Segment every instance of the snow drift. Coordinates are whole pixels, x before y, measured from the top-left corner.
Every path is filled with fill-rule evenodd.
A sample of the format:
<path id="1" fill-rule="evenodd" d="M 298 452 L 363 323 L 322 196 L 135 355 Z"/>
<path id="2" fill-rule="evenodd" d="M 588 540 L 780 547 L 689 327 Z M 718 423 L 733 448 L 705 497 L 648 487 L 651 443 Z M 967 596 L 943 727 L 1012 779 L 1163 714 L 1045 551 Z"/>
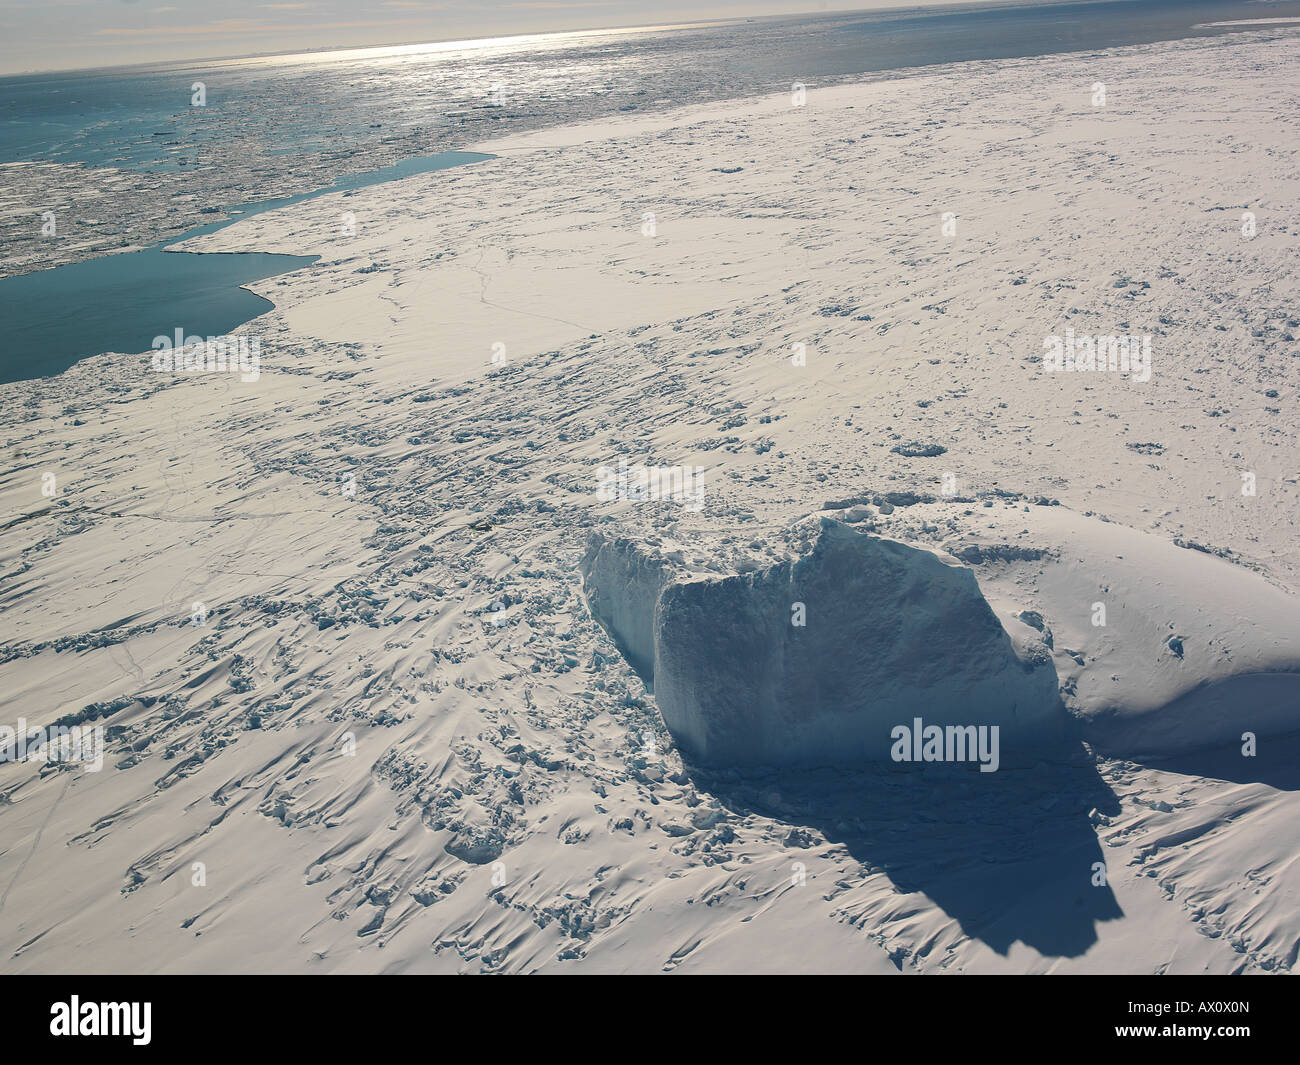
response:
<path id="1" fill-rule="evenodd" d="M 635 668 L 651 677 L 662 717 L 682 749 L 701 762 L 723 764 L 825 764 L 889 758 L 891 728 L 921 718 L 926 725 L 999 725 L 1003 750 L 1038 748 L 1059 739 L 1065 717 L 1050 656 L 1038 648 L 1017 649 L 983 597 L 971 571 L 904 544 L 858 533 L 839 523 L 824 519 L 817 541 L 805 556 L 756 572 L 720 578 L 690 579 L 654 552 L 626 540 L 594 536 L 584 563 L 584 582 L 593 612 Z"/>
<path id="2" fill-rule="evenodd" d="M 1005 523 L 999 535 L 1026 528 L 1034 545 L 1049 548 L 1042 559 L 980 566 L 980 583 L 994 608 L 1033 609 L 1050 640 L 1067 710 L 1079 724 L 1081 737 L 1107 755 L 1141 758 L 1241 742 L 1246 732 L 1261 737 L 1300 731 L 1300 601 L 1253 571 L 1202 550 L 1177 545 L 1164 538 L 1055 507 L 1035 507 L 1032 513 L 991 517 L 992 522 Z"/>

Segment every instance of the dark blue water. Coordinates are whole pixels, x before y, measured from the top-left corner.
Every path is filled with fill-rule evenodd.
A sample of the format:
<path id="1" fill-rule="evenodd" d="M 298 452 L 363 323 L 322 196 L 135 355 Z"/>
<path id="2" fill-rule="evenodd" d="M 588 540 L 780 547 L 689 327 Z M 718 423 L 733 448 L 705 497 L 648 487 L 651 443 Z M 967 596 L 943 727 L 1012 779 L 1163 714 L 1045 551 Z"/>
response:
<path id="1" fill-rule="evenodd" d="M 1216 36 L 1252 28 L 1208 26 L 1204 23 L 1300 16 L 1300 2 L 1248 0 L 1085 0 L 1077 2 L 1008 5 L 988 8 L 973 7 L 896 10 L 843 16 L 816 41 L 808 41 L 807 55 L 788 68 L 790 74 L 841 75 L 915 67 L 954 62 L 1002 59 L 1106 49 L 1197 37 Z"/>
<path id="2" fill-rule="evenodd" d="M 177 327 L 187 336 L 221 336 L 272 308 L 271 302 L 240 286 L 312 264 L 317 257 L 256 253 L 206 253 L 168 252 L 157 246 L 137 252 L 110 256 L 0 280 L 0 320 L 3 324 L 4 344 L 0 351 L 0 383 L 41 378 L 59 373 L 86 356 L 107 352 L 135 353 L 150 349 L 155 336 L 171 336 Z M 216 231 L 240 219 L 318 196 L 490 158 L 476 153 L 448 152 L 365 173 L 350 175 L 329 188 L 244 205 L 235 217 L 189 230 L 181 239 Z"/>

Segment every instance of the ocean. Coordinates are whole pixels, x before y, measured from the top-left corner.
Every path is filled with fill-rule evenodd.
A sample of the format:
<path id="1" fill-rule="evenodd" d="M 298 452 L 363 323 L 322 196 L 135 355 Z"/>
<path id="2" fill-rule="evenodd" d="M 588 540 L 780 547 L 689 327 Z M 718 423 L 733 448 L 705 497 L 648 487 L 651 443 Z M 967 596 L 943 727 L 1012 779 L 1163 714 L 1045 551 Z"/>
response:
<path id="1" fill-rule="evenodd" d="M 829 84 L 879 72 L 903 73 L 938 64 L 1093 50 L 1242 30 L 1208 23 L 1300 15 L 1300 1 L 1263 4 L 1240 0 L 1112 0 L 1035 6 L 924 9 L 731 21 L 684 27 L 589 32 L 32 75 L 0 78 L 0 315 L 6 323 L 0 382 L 46 376 L 98 351 L 119 350 L 146 332 L 173 297 L 166 285 L 146 291 L 144 282 L 168 273 L 160 247 L 266 204 L 411 171 L 455 149 L 513 132 L 691 103 Z M 224 264 L 215 257 L 177 270 L 191 288 L 187 328 L 220 333 L 264 311 L 267 303 L 237 285 L 302 265 L 287 256 Z M 88 263 L 124 248 L 138 257 L 114 270 Z M 135 321 L 141 301 L 119 299 L 125 289 L 154 292 Z"/>

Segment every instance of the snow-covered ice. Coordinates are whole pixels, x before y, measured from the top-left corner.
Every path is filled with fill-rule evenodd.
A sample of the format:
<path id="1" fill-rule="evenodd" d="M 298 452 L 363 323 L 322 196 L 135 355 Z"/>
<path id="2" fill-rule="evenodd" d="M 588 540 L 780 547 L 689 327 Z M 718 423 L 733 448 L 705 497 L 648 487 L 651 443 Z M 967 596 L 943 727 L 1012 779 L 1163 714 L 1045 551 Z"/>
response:
<path id="1" fill-rule="evenodd" d="M 1300 942 L 1297 475 L 1300 144 L 1300 32 L 1283 27 L 1209 40 L 932 69 L 919 76 L 774 95 L 547 131 L 477 146 L 496 159 L 267 212 L 190 243 L 191 251 L 262 250 L 321 256 L 311 267 L 254 285 L 276 308 L 242 330 L 262 338 L 259 380 L 153 374 L 148 353 L 89 358 L 53 380 L 5 385 L 0 671 L 6 718 L 105 725 L 104 771 L 29 764 L 0 766 L 0 967 L 11 972 L 608 972 L 683 971 L 1274 972 L 1294 969 Z M 1065 751 L 983 772 L 878 758 L 879 698 L 891 717 L 1040 723 L 1066 726 Z M 1043 340 L 1071 326 L 1080 335 L 1152 335 L 1151 379 L 1042 371 Z M 704 470 L 704 506 L 599 498 L 600 469 L 618 461 Z M 802 763 L 834 746 L 835 765 L 759 765 L 773 748 Z M 808 625 L 789 625 L 796 590 Z"/>

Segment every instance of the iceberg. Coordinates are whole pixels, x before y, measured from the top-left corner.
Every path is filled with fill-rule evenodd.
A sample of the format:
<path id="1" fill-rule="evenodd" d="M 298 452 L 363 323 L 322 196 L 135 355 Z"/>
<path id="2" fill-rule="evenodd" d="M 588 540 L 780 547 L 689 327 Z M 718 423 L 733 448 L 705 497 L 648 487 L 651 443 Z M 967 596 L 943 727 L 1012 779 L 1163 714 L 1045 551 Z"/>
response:
<path id="1" fill-rule="evenodd" d="M 851 764 L 890 758 L 891 731 L 920 717 L 937 727 L 999 726 L 1006 751 L 1039 751 L 1062 740 L 1066 717 L 1050 655 L 1033 645 L 1015 646 L 983 596 L 971 570 L 928 551 L 856 531 L 839 522 L 823 518 L 816 541 L 805 555 L 758 571 L 717 578 L 686 576 L 656 552 L 628 540 L 595 534 L 584 559 L 584 585 L 593 613 L 631 664 L 652 686 L 665 724 L 684 753 L 704 764 L 747 765 Z"/>

